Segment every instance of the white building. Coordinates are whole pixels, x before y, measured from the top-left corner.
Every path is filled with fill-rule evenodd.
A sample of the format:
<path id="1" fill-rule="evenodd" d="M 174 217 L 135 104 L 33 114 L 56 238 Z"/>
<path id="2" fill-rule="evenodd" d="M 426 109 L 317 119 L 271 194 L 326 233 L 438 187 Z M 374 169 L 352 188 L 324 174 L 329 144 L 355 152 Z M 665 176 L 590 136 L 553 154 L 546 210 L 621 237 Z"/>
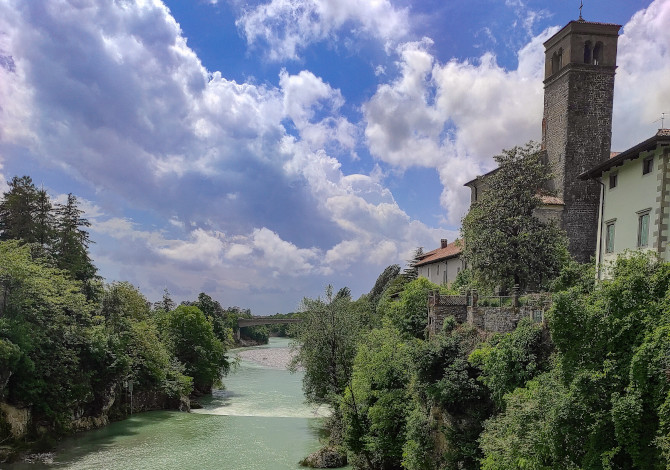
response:
<path id="1" fill-rule="evenodd" d="M 627 250 L 649 250 L 657 253 L 666 261 L 670 261 L 670 251 L 668 247 L 670 216 L 670 129 L 661 129 L 655 136 L 615 156 L 580 175 L 581 179 L 597 179 L 601 184 L 601 202 L 596 253 L 598 279 L 607 278 L 607 268 L 618 255 Z"/>
<path id="2" fill-rule="evenodd" d="M 461 256 L 463 246 L 460 240 L 450 243 L 446 239 L 442 239 L 440 248 L 431 251 L 423 254 L 419 262 L 413 265 L 418 268 L 418 276 L 423 277 L 436 284 L 441 285 L 449 285 L 455 280 L 458 273 L 465 268 L 465 263 Z"/>

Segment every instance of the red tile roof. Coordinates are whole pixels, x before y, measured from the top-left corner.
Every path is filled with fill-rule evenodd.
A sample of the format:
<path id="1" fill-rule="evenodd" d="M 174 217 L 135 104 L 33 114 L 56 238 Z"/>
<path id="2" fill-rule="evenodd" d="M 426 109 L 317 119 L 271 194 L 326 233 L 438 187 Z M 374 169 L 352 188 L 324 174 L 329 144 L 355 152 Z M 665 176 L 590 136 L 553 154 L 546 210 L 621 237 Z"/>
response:
<path id="1" fill-rule="evenodd" d="M 448 244 L 443 248 L 439 248 L 423 254 L 422 259 L 413 266 L 420 266 L 433 263 L 458 256 L 462 251 L 464 244 L 462 240 L 457 240 Z"/>

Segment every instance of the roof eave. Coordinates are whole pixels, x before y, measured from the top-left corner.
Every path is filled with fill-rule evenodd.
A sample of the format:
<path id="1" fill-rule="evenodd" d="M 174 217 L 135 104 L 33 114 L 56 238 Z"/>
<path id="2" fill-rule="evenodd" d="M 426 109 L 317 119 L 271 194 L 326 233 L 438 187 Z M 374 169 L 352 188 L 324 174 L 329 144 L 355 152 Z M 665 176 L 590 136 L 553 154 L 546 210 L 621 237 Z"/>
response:
<path id="1" fill-rule="evenodd" d="M 585 180 L 601 177 L 604 172 L 621 165 L 626 161 L 638 158 L 641 152 L 653 150 L 657 147 L 659 143 L 670 143 L 670 136 L 658 135 L 654 135 L 654 136 L 632 147 L 625 151 L 620 153 L 616 156 L 601 163 L 595 167 L 580 174 L 578 179 Z"/>

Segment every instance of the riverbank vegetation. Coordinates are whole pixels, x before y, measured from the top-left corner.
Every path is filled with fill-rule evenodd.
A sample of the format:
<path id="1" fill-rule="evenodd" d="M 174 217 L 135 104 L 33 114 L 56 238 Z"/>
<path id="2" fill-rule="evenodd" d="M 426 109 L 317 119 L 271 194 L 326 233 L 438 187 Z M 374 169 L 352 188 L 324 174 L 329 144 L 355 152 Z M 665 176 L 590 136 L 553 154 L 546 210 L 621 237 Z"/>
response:
<path id="1" fill-rule="evenodd" d="M 426 338 L 428 292 L 448 289 L 418 277 L 412 262 L 402 273 L 396 264 L 382 272 L 371 292 L 353 301 L 344 287 L 334 297 L 330 287 L 324 299 L 305 299 L 303 305 L 304 322 L 299 326 L 295 341 L 301 348 L 295 363 L 305 368 L 304 388 L 309 401 L 329 404 L 334 410 L 328 426 L 331 434 L 326 446 L 338 449 L 357 470 L 513 469 L 670 469 L 670 265 L 647 252 L 629 253 L 608 269 L 613 278 L 596 284 L 594 266 L 570 261 L 565 234 L 546 212 L 541 220 L 542 198 L 552 196 L 541 189 L 549 177 L 537 146 L 531 143 L 495 157 L 500 168 L 486 177 L 484 189 L 463 221 L 464 255 L 470 269 L 461 271 L 450 288 L 476 289 L 481 294 L 515 291 L 550 291 L 554 302 L 540 324 L 523 317 L 511 333 L 489 333 L 447 316 L 440 332 Z"/>
<path id="2" fill-rule="evenodd" d="M 41 440 L 48 446 L 51 439 L 73 431 L 97 427 L 139 411 L 164 408 L 189 409 L 189 396 L 209 393 L 231 366 L 225 351 L 233 345 L 233 332 L 239 316 L 251 316 L 251 312 L 236 308 L 225 309 L 203 292 L 197 300 L 177 306 L 166 291 L 162 299 L 152 304 L 133 286 L 126 282 L 103 283 L 89 255 L 88 223 L 76 197 L 70 193 L 63 204 L 53 204 L 45 191 L 37 189 L 28 176 L 12 178 L 0 202 L 0 449 L 0 462 L 19 447 Z M 258 338 L 267 341 L 267 334 Z"/>
<path id="3" fill-rule="evenodd" d="M 305 367 L 304 389 L 311 402 L 328 404 L 335 410 L 328 424 L 330 432 L 328 447 L 338 449 L 356 469 L 381 470 L 397 469 L 426 470 L 452 468 L 475 469 L 666 469 L 670 464 L 670 265 L 646 254 L 629 255 L 612 266 L 613 279 L 595 285 L 592 266 L 567 263 L 553 284 L 554 303 L 544 324 L 524 319 L 511 334 L 488 334 L 448 317 L 442 332 L 429 340 L 424 337 L 428 290 L 439 288 L 423 279 L 408 281 L 395 266 L 382 273 L 374 292 L 353 301 L 345 288 L 333 295 L 330 287 L 322 299 L 305 299 L 302 314 L 306 320 L 297 327 L 296 341 L 300 348 L 295 364 Z"/>

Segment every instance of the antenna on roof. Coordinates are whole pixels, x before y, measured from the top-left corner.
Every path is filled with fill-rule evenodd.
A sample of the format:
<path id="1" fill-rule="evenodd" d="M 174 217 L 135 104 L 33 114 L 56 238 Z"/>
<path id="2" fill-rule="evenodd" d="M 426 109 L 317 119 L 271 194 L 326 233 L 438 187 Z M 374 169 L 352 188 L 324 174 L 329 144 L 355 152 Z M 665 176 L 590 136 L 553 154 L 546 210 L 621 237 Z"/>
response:
<path id="1" fill-rule="evenodd" d="M 670 113 L 661 112 L 661 118 L 654 121 L 652 122 L 655 123 L 660 121 L 661 123 L 661 129 L 665 129 L 664 124 L 665 115 Z"/>
<path id="2" fill-rule="evenodd" d="M 580 0 L 580 5 L 579 10 L 580 14 L 579 15 L 579 19 L 580 21 L 584 21 L 582 16 L 583 0 Z"/>

